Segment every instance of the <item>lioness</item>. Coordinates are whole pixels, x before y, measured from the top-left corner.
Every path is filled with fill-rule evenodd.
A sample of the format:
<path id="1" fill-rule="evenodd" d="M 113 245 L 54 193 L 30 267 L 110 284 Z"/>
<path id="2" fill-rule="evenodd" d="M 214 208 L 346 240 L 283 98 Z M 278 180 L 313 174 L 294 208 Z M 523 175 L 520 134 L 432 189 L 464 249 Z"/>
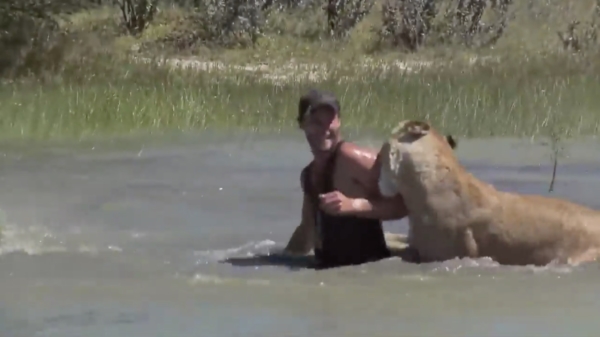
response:
<path id="1" fill-rule="evenodd" d="M 409 213 L 409 245 L 418 252 L 421 262 L 441 261 L 455 258 L 470 257 L 489 257 L 501 264 L 508 265 L 546 265 L 553 262 L 575 265 L 596 259 L 600 254 L 600 212 L 565 200 L 533 195 L 524 195 L 499 191 L 470 174 L 459 162 L 453 150 L 456 144 L 452 136 L 443 137 L 427 123 L 413 120 L 404 120 L 394 129 L 391 136 L 381 149 L 381 170 L 378 183 L 381 194 L 385 196 L 402 195 Z"/>

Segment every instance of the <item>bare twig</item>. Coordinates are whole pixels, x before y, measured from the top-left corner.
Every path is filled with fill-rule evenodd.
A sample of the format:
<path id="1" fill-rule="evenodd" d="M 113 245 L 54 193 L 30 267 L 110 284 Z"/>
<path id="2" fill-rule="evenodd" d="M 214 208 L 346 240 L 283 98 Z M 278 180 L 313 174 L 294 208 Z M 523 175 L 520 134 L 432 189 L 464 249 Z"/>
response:
<path id="1" fill-rule="evenodd" d="M 553 155 L 554 162 L 553 167 L 553 169 L 551 181 L 549 187 L 549 193 L 553 192 L 554 188 L 554 184 L 555 182 L 557 169 L 558 159 L 558 151 L 555 151 Z"/>
<path id="2" fill-rule="evenodd" d="M 549 137 L 550 137 L 550 143 L 552 154 L 553 164 L 553 168 L 551 180 L 549 187 L 549 193 L 553 192 L 556 179 L 558 162 L 559 157 L 563 155 L 564 149 L 562 142 L 562 137 L 560 131 L 556 131 L 555 129 L 551 129 Z M 565 137 L 569 137 L 569 131 L 568 128 Z"/>

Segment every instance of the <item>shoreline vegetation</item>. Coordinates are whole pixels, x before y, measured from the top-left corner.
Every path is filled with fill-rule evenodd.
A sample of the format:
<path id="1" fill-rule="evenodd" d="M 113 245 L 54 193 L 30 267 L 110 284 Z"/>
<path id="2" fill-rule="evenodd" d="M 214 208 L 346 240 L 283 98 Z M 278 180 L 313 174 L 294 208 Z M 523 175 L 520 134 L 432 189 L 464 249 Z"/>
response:
<path id="1" fill-rule="evenodd" d="M 600 126 L 600 57 L 596 32 L 600 17 L 600 1 L 526 0 L 519 2 L 508 0 L 306 0 L 291 2 L 284 0 L 116 0 L 9 0 L 0 6 L 0 82 L 0 129 L 3 139 L 44 140 L 126 135 L 141 132 L 196 131 L 206 129 L 236 129 L 282 132 L 294 128 L 298 97 L 309 88 L 318 87 L 336 92 L 341 101 L 344 122 L 348 129 L 386 132 L 403 118 L 428 119 L 441 130 L 462 137 L 543 137 L 555 144 L 567 138 L 596 135 Z"/>

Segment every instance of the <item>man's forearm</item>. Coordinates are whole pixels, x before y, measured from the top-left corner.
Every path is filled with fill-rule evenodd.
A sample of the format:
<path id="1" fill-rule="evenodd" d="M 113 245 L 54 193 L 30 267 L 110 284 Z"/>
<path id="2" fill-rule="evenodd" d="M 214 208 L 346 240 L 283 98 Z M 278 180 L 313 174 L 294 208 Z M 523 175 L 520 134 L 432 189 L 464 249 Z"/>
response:
<path id="1" fill-rule="evenodd" d="M 283 251 L 284 253 L 305 255 L 313 249 L 313 245 L 314 239 L 312 233 L 309 232 L 307 225 L 302 224 L 296 228 L 293 233 L 292 236 Z"/>
<path id="2" fill-rule="evenodd" d="M 378 219 L 383 221 L 401 219 L 407 215 L 407 211 L 402 199 L 398 196 L 393 198 L 386 198 L 370 199 L 358 198 L 352 199 L 352 206 L 353 210 L 351 214 L 361 217 L 374 219 Z"/>

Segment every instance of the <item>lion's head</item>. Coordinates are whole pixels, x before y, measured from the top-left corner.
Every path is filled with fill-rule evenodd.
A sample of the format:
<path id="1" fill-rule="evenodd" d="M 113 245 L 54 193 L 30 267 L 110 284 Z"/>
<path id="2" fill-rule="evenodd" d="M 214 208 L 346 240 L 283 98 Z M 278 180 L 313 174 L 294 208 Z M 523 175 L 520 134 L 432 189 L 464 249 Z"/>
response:
<path id="1" fill-rule="evenodd" d="M 414 120 L 406 120 L 401 122 L 393 129 L 390 137 L 383 145 L 380 151 L 381 163 L 380 174 L 378 182 L 380 192 L 383 196 L 390 197 L 402 192 L 400 184 L 403 174 L 409 172 L 416 173 L 431 172 L 435 171 L 434 166 L 439 165 L 440 154 L 451 152 L 456 148 L 457 144 L 455 140 L 451 135 L 443 136 L 433 129 L 428 123 Z M 449 156 L 442 156 L 445 157 L 454 158 L 453 153 Z"/>

